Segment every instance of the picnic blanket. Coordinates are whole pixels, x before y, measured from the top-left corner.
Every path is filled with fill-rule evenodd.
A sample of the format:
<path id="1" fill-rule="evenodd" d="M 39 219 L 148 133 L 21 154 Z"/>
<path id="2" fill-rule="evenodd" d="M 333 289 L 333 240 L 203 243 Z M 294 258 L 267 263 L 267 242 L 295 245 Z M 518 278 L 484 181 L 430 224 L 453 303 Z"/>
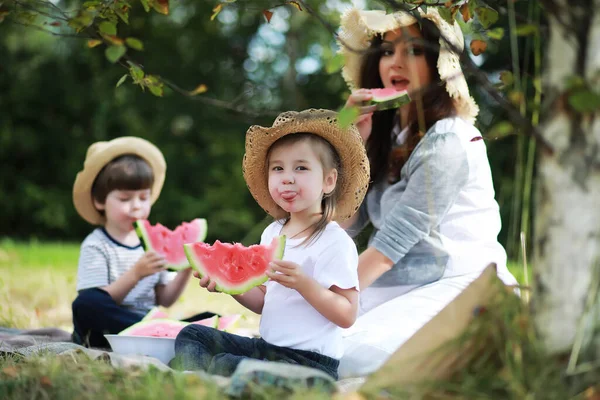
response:
<path id="1" fill-rule="evenodd" d="M 299 387 L 317 387 L 330 393 L 354 391 L 364 382 L 364 378 L 354 378 L 336 382 L 330 376 L 319 370 L 298 365 L 247 359 L 242 362 L 231 377 L 226 377 L 208 374 L 203 371 L 186 371 L 181 373 L 194 374 L 205 380 L 215 383 L 228 395 L 235 397 L 239 397 L 260 387 L 274 387 L 292 390 Z M 22 357 L 31 357 L 41 353 L 60 355 L 78 354 L 85 353 L 92 359 L 109 363 L 116 368 L 126 368 L 130 367 L 147 368 L 151 366 L 164 371 L 173 371 L 170 367 L 155 358 L 141 355 L 126 355 L 115 353 L 107 349 L 92 349 L 83 347 L 72 342 L 70 333 L 56 328 L 50 328 L 23 330 L 0 327 L 0 357 L 10 354 Z"/>

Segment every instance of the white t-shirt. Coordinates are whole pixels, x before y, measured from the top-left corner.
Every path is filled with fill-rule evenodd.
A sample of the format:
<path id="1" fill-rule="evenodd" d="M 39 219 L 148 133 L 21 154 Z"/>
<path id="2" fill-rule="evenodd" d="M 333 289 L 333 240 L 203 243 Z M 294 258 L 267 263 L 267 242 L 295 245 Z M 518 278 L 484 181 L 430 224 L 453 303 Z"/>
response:
<path id="1" fill-rule="evenodd" d="M 306 301 L 299 292 L 269 280 L 265 284 L 267 289 L 260 324 L 260 333 L 263 339 L 272 345 L 316 352 L 339 360 L 343 354 L 342 339 L 342 329 L 323 316 Z M 301 244 L 304 239 L 287 239 L 283 260 L 294 262 L 302 267 L 304 274 L 313 278 L 323 287 L 329 288 L 334 285 L 342 289 L 359 288 L 358 273 L 358 252 L 355 244 L 348 234 L 335 222 L 330 222 L 320 236 L 307 246 Z M 280 235 L 283 225 L 277 221 L 267 227 L 261 237 L 261 244 L 270 244 L 273 238 Z"/>

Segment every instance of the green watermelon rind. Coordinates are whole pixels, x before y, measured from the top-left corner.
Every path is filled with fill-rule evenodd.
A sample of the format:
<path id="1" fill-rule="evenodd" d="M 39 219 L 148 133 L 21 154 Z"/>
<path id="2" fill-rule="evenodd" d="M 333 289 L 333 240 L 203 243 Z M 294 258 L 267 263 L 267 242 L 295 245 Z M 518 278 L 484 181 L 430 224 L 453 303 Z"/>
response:
<path id="1" fill-rule="evenodd" d="M 144 251 L 154 251 L 154 249 L 152 248 L 150 239 L 142 222 L 136 220 L 134 223 L 136 233 L 140 240 L 143 247 Z M 196 238 L 195 242 L 204 241 L 207 234 L 207 223 L 206 219 L 201 218 L 197 218 L 189 222 L 200 223 L 201 225 L 201 234 Z M 190 263 L 186 260 L 179 264 L 166 264 L 165 266 L 167 270 L 177 272 L 190 267 Z"/>
<path id="2" fill-rule="evenodd" d="M 411 102 L 410 96 L 405 92 L 398 92 L 399 94 L 392 97 L 389 97 L 383 100 L 376 99 L 374 98 L 367 103 L 367 105 L 376 106 L 376 110 L 379 111 L 390 109 L 398 108 Z"/>
<path id="3" fill-rule="evenodd" d="M 133 325 L 118 333 L 118 335 L 131 335 L 131 332 L 138 328 L 150 325 L 164 323 L 171 324 L 175 324 L 178 326 L 184 327 L 189 324 L 187 322 L 179 321 L 171 319 L 154 319 L 150 320 L 143 320 Z M 134 335 L 137 336 L 139 335 Z"/>
<path id="4" fill-rule="evenodd" d="M 256 278 L 248 281 L 244 286 L 228 287 L 218 284 L 214 287 L 216 291 L 232 295 L 236 295 L 245 293 L 251 289 L 264 283 L 268 280 L 266 273 Z M 184 250 L 189 261 L 199 273 L 200 277 L 202 277 L 206 274 L 201 262 L 193 255 L 192 244 L 184 244 Z M 278 239 L 279 243 L 273 252 L 272 260 L 281 260 L 284 254 L 286 241 L 286 235 L 282 235 L 274 239 Z"/>

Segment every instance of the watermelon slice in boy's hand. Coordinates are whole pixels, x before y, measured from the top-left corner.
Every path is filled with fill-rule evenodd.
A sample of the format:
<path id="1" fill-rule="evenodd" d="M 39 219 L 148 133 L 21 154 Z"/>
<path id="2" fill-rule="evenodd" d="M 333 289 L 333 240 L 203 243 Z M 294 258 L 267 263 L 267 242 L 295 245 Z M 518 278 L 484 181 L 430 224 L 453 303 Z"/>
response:
<path id="1" fill-rule="evenodd" d="M 376 111 L 380 111 L 388 109 L 398 108 L 406 104 L 410 103 L 411 99 L 406 90 L 401 91 L 397 91 L 393 88 L 382 88 L 380 89 L 369 89 L 370 94 L 372 95 L 372 99 L 366 103 L 370 106 L 376 105 Z"/>
<path id="2" fill-rule="evenodd" d="M 152 226 L 148 220 L 138 220 L 134 222 L 136 232 L 142 243 L 142 245 L 146 251 L 153 251 L 163 256 L 167 260 L 166 269 L 173 271 L 179 271 L 190 267 L 184 251 L 183 245 L 187 243 L 201 242 L 206 238 L 207 228 L 207 223 L 205 219 L 198 218 L 188 222 L 184 222 L 172 231 L 159 223 Z"/>
<path id="3" fill-rule="evenodd" d="M 185 253 L 192 267 L 198 271 L 202 277 L 207 276 L 216 283 L 215 290 L 230 294 L 241 294 L 265 282 L 268 278 L 266 273 L 272 260 L 282 259 L 286 240 L 285 236 L 280 236 L 273 239 L 272 243 L 268 245 L 253 245 L 246 247 L 239 243 L 232 244 L 216 241 L 213 246 L 203 243 L 192 243 L 184 245 Z"/>

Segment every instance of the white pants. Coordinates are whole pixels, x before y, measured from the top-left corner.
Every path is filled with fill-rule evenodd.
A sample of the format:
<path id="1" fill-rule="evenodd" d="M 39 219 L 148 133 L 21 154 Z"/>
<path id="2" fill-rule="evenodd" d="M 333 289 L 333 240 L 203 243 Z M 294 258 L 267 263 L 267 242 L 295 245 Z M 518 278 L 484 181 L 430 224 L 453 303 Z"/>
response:
<path id="1" fill-rule="evenodd" d="M 366 375 L 376 370 L 407 340 L 447 305 L 473 281 L 481 274 L 480 272 L 443 279 L 421 287 L 407 286 L 384 288 L 370 287 L 361 292 L 359 317 L 353 326 L 344 331 L 344 355 L 341 360 L 338 372 L 340 378 L 346 378 Z"/>

